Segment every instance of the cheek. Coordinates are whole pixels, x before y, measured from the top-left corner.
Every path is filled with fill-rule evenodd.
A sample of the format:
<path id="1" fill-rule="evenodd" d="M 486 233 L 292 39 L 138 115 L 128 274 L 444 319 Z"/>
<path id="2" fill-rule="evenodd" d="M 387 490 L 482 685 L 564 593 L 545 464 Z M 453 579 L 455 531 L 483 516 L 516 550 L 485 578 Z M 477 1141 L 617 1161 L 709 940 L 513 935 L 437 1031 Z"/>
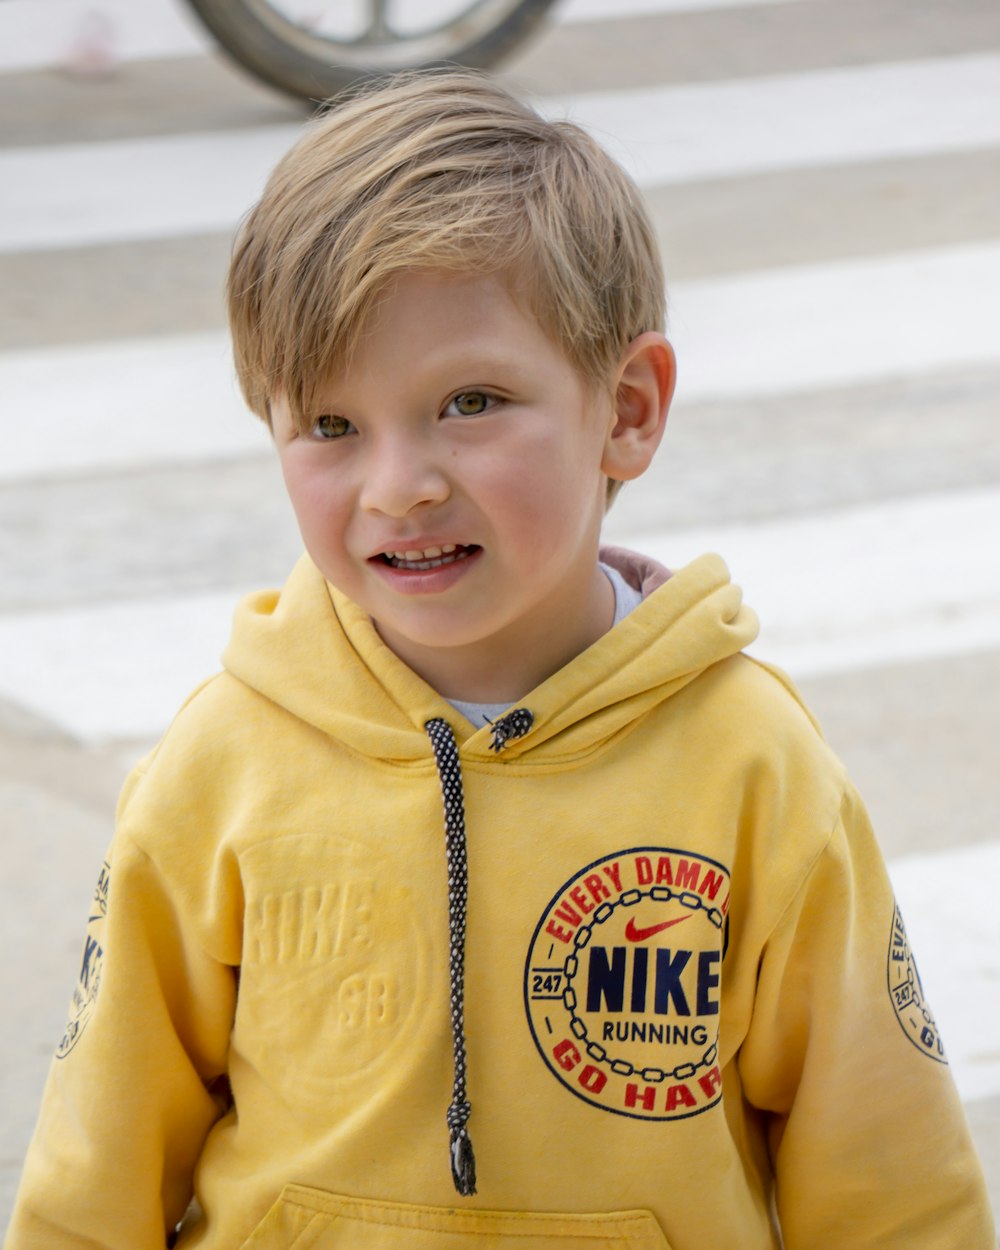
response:
<path id="1" fill-rule="evenodd" d="M 545 512 L 546 485 L 551 477 L 544 462 L 531 458 L 512 457 L 501 472 L 493 471 L 478 475 L 478 481 L 471 481 L 466 484 L 475 502 L 507 530 L 530 529 Z"/>
<path id="2" fill-rule="evenodd" d="M 334 525 L 345 506 L 343 492 L 338 490 L 329 473 L 303 462 L 285 461 L 282 466 L 286 488 L 303 533 L 308 534 L 318 530 L 327 531 Z"/>
<path id="3" fill-rule="evenodd" d="M 588 506 L 579 476 L 573 474 L 569 466 L 540 463 L 523 470 L 511 481 L 509 490 L 498 499 L 494 513 L 509 547 L 517 550 L 519 560 L 524 568 L 557 573 L 571 550 L 575 549 L 582 535 L 591 529 L 595 509 Z"/>

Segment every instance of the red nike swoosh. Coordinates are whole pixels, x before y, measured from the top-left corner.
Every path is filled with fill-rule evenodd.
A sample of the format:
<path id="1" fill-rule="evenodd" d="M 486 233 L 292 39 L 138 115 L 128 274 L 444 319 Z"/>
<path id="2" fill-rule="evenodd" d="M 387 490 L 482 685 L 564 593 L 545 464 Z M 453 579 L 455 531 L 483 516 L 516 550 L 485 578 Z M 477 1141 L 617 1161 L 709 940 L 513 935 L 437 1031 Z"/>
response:
<path id="1" fill-rule="evenodd" d="M 636 927 L 634 917 L 629 919 L 625 932 L 626 939 L 633 942 L 641 942 L 670 927 L 690 918 L 690 913 L 647 928 L 640 929 Z"/>

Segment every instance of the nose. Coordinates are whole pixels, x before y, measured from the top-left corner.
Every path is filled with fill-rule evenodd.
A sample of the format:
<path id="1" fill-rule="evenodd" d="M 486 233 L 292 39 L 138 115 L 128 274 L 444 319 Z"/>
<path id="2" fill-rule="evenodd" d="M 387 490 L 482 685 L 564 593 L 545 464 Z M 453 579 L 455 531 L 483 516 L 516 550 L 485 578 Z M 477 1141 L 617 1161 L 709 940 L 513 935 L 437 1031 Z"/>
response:
<path id="1" fill-rule="evenodd" d="M 401 518 L 417 508 L 436 505 L 445 501 L 450 493 L 449 481 L 438 465 L 429 447 L 420 439 L 397 435 L 377 439 L 365 464 L 360 500 L 363 510 Z"/>

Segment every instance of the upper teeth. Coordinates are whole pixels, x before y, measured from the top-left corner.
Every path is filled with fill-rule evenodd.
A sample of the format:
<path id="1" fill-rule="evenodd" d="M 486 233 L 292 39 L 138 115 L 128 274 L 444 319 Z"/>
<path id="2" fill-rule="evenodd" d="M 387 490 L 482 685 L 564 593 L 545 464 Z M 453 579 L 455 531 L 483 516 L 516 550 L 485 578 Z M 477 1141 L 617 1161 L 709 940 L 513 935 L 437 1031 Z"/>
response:
<path id="1" fill-rule="evenodd" d="M 416 562 L 439 558 L 443 555 L 452 554 L 456 549 L 456 544 L 445 544 L 441 547 L 437 546 L 422 550 L 395 551 L 388 553 L 391 557 L 409 562 Z"/>

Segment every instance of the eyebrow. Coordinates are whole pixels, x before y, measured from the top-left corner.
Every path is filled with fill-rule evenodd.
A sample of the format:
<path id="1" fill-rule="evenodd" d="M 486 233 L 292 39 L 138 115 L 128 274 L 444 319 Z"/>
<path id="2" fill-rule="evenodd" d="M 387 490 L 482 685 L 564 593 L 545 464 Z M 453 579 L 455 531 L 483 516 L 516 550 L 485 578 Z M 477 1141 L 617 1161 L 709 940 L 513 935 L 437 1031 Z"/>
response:
<path id="1" fill-rule="evenodd" d="M 487 347 L 479 354 L 457 353 L 453 356 L 444 356 L 437 360 L 433 359 L 421 369 L 421 374 L 431 378 L 441 373 L 460 373 L 466 380 L 458 385 L 472 390 L 477 386 L 491 385 L 490 375 L 503 374 L 504 380 L 519 385 L 525 374 L 524 364 L 515 356 L 490 353 Z M 336 395 L 339 383 L 335 379 L 327 384 L 318 385 L 302 415 L 302 423 L 307 424 L 317 416 L 332 413 L 349 415 L 345 410 L 351 406 Z"/>
<path id="2" fill-rule="evenodd" d="M 513 373 L 520 376 L 524 369 L 523 362 L 516 356 L 494 352 L 487 345 L 477 352 L 457 352 L 453 355 L 443 354 L 439 359 L 431 358 L 426 367 L 428 371 L 467 371 L 471 374 L 498 372 Z"/>

